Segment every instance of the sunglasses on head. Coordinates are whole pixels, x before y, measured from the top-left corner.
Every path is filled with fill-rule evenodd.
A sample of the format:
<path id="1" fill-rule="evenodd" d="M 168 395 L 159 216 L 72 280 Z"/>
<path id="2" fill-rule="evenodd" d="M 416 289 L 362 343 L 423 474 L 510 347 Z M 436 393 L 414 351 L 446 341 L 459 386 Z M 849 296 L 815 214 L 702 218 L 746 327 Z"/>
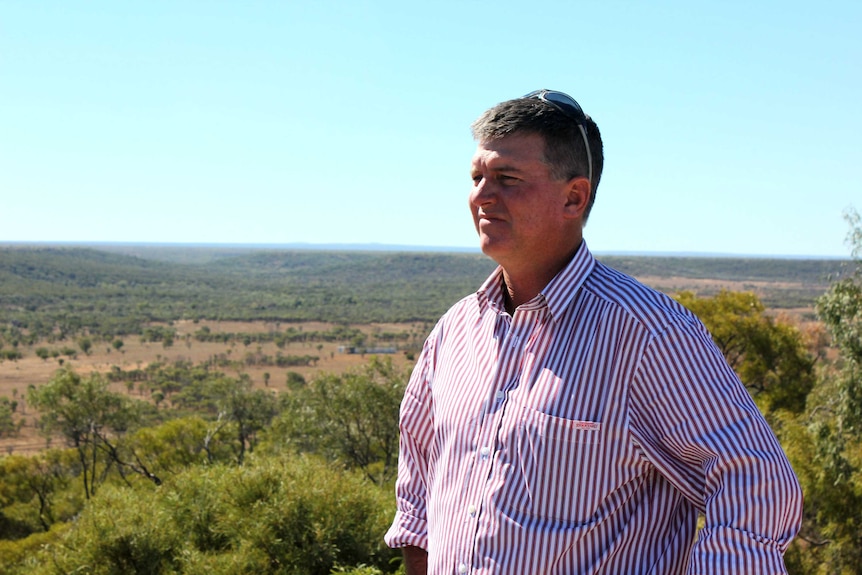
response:
<path id="1" fill-rule="evenodd" d="M 583 138 L 587 157 L 588 171 L 588 179 L 592 185 L 592 157 L 589 142 L 586 131 L 587 117 L 578 103 L 572 98 L 564 93 L 557 91 L 543 89 L 531 92 L 522 97 L 526 99 L 534 98 L 547 103 L 577 123 Z"/>

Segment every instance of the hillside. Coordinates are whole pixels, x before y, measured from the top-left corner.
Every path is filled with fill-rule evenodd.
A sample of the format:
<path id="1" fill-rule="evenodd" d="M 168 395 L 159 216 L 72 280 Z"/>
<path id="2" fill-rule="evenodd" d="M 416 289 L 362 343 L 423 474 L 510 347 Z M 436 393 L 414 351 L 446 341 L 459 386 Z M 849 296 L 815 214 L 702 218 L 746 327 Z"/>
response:
<path id="1" fill-rule="evenodd" d="M 435 321 L 453 302 L 474 290 L 495 266 L 482 254 L 393 252 L 250 250 L 202 247 L 165 249 L 135 246 L 133 255 L 81 247 L 0 247 L 0 335 L 21 330 L 43 336 L 51 333 L 74 334 L 83 329 L 106 336 L 140 332 L 143 324 L 188 319 L 297 322 L 312 321 L 353 323 Z M 603 256 L 599 259 L 665 292 L 692 290 L 708 296 L 720 289 L 755 291 L 769 308 L 808 308 L 846 265 L 839 260 L 646 257 Z"/>

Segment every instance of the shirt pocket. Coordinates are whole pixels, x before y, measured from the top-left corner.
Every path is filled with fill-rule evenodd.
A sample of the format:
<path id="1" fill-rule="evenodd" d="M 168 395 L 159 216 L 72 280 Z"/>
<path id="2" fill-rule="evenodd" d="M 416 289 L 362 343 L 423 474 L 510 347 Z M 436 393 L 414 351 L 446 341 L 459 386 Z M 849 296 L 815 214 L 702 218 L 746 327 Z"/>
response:
<path id="1" fill-rule="evenodd" d="M 601 469 L 600 458 L 603 450 L 601 422 L 568 419 L 550 415 L 522 405 L 514 432 L 509 484 L 520 496 L 507 498 L 530 518 L 559 523 L 561 527 L 576 527 L 591 523 L 596 515 L 602 496 L 601 477 L 596 473 Z"/>

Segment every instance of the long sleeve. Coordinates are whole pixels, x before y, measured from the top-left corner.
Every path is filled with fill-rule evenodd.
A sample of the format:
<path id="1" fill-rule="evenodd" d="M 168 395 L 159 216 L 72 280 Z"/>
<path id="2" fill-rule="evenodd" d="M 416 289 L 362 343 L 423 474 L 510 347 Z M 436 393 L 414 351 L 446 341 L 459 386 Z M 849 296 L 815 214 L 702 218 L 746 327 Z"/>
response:
<path id="1" fill-rule="evenodd" d="M 646 351 L 632 387 L 631 400 L 631 431 L 645 458 L 705 515 L 705 523 L 691 552 L 688 569 L 689 575 L 701 575 L 725 573 L 784 574 L 783 552 L 800 527 L 802 494 L 796 477 L 777 440 L 745 389 L 713 343 L 708 333 L 696 322 L 670 327 L 656 337 Z"/>
<path id="2" fill-rule="evenodd" d="M 400 440 L 398 470 L 396 489 L 397 511 L 392 524 L 385 536 L 386 544 L 394 548 L 413 546 L 428 550 L 427 519 L 428 449 L 433 429 L 433 424 L 428 403 L 428 382 L 432 352 L 429 338 L 425 345 L 409 381 L 400 409 Z"/>

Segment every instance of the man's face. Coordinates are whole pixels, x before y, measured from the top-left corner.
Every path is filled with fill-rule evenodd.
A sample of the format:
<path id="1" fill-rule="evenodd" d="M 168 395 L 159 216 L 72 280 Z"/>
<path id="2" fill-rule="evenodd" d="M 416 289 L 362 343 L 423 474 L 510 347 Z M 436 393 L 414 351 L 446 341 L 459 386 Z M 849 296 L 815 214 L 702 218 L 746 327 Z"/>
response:
<path id="1" fill-rule="evenodd" d="M 480 142 L 472 161 L 471 173 L 473 185 L 469 198 L 469 204 L 483 252 L 506 268 L 570 252 L 573 241 L 575 247 L 580 242 L 579 231 L 573 233 L 570 182 L 552 179 L 548 165 L 544 161 L 544 139 L 536 134 L 515 134 L 499 139 Z"/>

